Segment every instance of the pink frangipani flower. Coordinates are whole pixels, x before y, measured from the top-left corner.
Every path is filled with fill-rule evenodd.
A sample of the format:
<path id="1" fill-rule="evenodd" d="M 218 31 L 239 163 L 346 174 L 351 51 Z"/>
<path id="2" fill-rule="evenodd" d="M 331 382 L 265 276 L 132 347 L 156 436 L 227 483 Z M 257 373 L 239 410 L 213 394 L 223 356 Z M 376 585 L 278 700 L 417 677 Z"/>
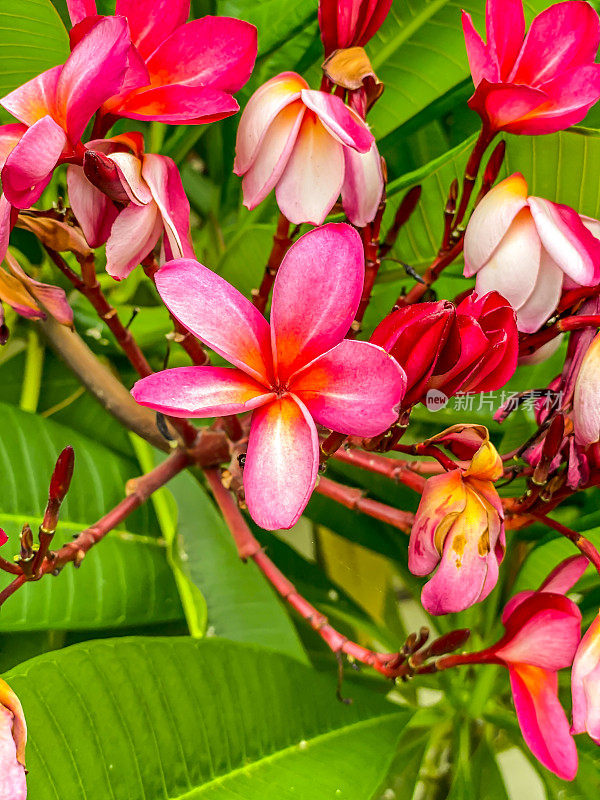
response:
<path id="1" fill-rule="evenodd" d="M 554 4 L 537 16 L 526 35 L 522 0 L 488 0 L 486 10 L 487 45 L 475 30 L 470 14 L 463 12 L 463 26 L 468 57 L 476 91 L 468 103 L 480 116 L 491 133 L 502 130 L 518 134 L 545 134 L 562 130 L 581 121 L 589 109 L 600 97 L 600 65 L 595 63 L 600 37 L 600 23 L 597 14 L 589 3 L 576 0 Z"/>
<path id="2" fill-rule="evenodd" d="M 69 166 L 67 180 L 71 206 L 91 248 L 106 243 L 107 272 L 117 280 L 125 278 L 153 249 L 163 232 L 164 261 L 184 257 L 194 257 L 190 231 L 190 207 L 182 185 L 180 174 L 173 160 L 168 157 L 154 154 L 144 154 L 142 135 L 129 133 L 106 140 L 93 141 L 87 144 L 82 167 Z M 112 200 L 118 201 L 120 211 Z"/>
<path id="3" fill-rule="evenodd" d="M 83 149 L 81 137 L 88 122 L 104 101 L 121 90 L 127 68 L 131 47 L 126 20 L 122 18 L 103 18 L 94 28 L 74 49 L 64 65 L 52 68 L 2 98 L 0 104 L 23 124 L 21 136 L 6 158 L 1 174 L 4 193 L 8 201 L 17 208 L 27 208 L 37 201 L 50 180 L 57 164 L 80 157 Z M 4 126 L 4 135 L 8 127 L 14 134 L 16 125 Z"/>
<path id="4" fill-rule="evenodd" d="M 587 733 L 600 746 L 600 614 L 598 614 L 584 635 L 578 648 L 574 659 L 571 678 L 572 694 L 572 721 L 571 734 Z"/>
<path id="5" fill-rule="evenodd" d="M 383 23 L 392 5 L 392 0 L 319 0 L 319 24 L 326 57 L 336 50 L 356 46 L 364 46 L 375 34 Z"/>
<path id="6" fill-rule="evenodd" d="M 295 73 L 285 72 L 269 80 L 252 95 L 242 115 L 238 129 L 234 172 L 243 177 L 242 186 L 245 205 L 251 209 L 260 204 L 274 188 L 280 211 L 294 224 L 309 223 L 321 225 L 341 194 L 343 206 L 349 220 L 359 228 L 374 219 L 383 191 L 383 180 L 380 157 L 372 134 L 363 120 L 338 97 L 319 90 L 311 90 L 305 80 Z"/>
<path id="7" fill-rule="evenodd" d="M 240 107 L 232 96 L 246 83 L 252 71 L 257 53 L 257 32 L 253 25 L 235 18 L 208 16 L 188 22 L 191 0 L 116 0 L 115 15 L 126 18 L 135 49 L 130 64 L 130 79 L 120 93 L 113 92 L 103 105 L 101 115 L 146 120 L 155 120 L 173 124 L 199 124 L 218 120 L 236 113 Z M 97 14 L 94 0 L 68 0 L 71 19 L 75 26 L 71 32 L 72 46 L 102 19 Z"/>
<path id="8" fill-rule="evenodd" d="M 27 729 L 22 707 L 20 702 L 16 695 L 4 681 L 0 678 L 0 800 L 26 800 L 27 794 L 25 763 L 25 748 L 27 736 Z"/>
<path id="9" fill-rule="evenodd" d="M 395 422 L 406 383 L 404 372 L 394 359 L 375 344 L 344 339 L 359 304 L 364 278 L 364 254 L 359 234 L 347 224 L 329 224 L 303 235 L 287 252 L 274 283 L 270 325 L 246 297 L 213 272 L 192 260 L 177 260 L 165 265 L 156 275 L 157 288 L 169 310 L 200 339 L 236 367 L 184 367 L 163 371 L 138 381 L 131 392 L 139 403 L 172 416 L 204 418 L 253 411 L 244 472 L 246 504 L 253 519 L 265 529 L 289 528 L 299 519 L 316 484 L 319 461 L 319 442 L 316 424 L 347 434 L 369 437 L 382 433 Z"/>
<path id="10" fill-rule="evenodd" d="M 479 295 L 495 290 L 506 298 L 516 311 L 518 330 L 527 333 L 536 332 L 555 310 L 564 288 L 595 285 L 600 279 L 600 243 L 595 234 L 600 233 L 598 221 L 582 217 L 570 207 L 529 195 L 527 183 L 520 173 L 515 173 L 494 187 L 478 204 L 467 226 L 464 243 L 465 277 L 477 276 L 475 289 Z"/>

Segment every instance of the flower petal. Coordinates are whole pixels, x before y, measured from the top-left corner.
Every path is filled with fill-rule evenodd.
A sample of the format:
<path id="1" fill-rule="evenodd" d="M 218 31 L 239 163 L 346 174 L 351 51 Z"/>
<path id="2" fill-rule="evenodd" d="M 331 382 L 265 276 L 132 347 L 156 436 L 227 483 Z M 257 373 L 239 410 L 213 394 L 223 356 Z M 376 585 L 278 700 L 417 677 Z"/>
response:
<path id="1" fill-rule="evenodd" d="M 269 127 L 284 108 L 290 104 L 300 99 L 302 89 L 309 87 L 302 77 L 292 72 L 285 72 L 276 76 L 265 83 L 252 95 L 243 112 L 238 126 L 234 167 L 235 174 L 242 175 L 250 168 L 259 151 L 263 140 Z"/>
<path id="2" fill-rule="evenodd" d="M 275 396 L 240 370 L 221 367 L 192 366 L 170 369 L 155 373 L 136 382 L 131 392 L 135 400 L 140 404 L 171 416 L 182 417 L 204 418 L 241 413 L 251 410 L 272 400 Z"/>
<path id="3" fill-rule="evenodd" d="M 156 276 L 156 285 L 163 300 L 169 309 L 185 327 L 220 355 L 261 383 L 269 385 L 272 377 L 270 331 L 268 323 L 251 302 L 225 280 L 204 266 L 190 259 L 173 260 L 160 269 Z"/>
<path id="4" fill-rule="evenodd" d="M 464 275 L 470 277 L 479 271 L 488 261 L 504 237 L 518 213 L 527 205 L 528 186 L 521 173 L 515 173 L 501 182 L 486 195 L 475 208 L 465 232 L 464 248 L 465 266 Z"/>
<path id="5" fill-rule="evenodd" d="M 563 272 L 580 285 L 590 286 L 596 284 L 600 278 L 600 241 L 586 228 L 577 212 L 567 206 L 558 204 L 536 197 L 529 197 L 529 206 L 541 240 L 544 247 Z"/>
<path id="6" fill-rule="evenodd" d="M 0 703 L 0 763 L 2 770 L 0 777 L 0 800 L 26 800 L 27 795 L 26 774 L 24 767 L 18 760 L 16 744 L 13 735 L 14 716 L 10 710 Z"/>
<path id="7" fill-rule="evenodd" d="M 204 124 L 230 116 L 239 110 L 239 105 L 230 94 L 214 87 L 191 86 L 175 84 L 135 92 L 126 96 L 113 111 L 120 116 L 133 119 L 158 121 L 170 124 Z"/>
<path id="8" fill-rule="evenodd" d="M 12 229 L 11 219 L 12 213 L 12 208 L 10 204 L 3 193 L 0 196 L 0 264 L 4 259 L 8 250 L 10 234 Z"/>
<path id="9" fill-rule="evenodd" d="M 478 86 L 482 79 L 485 79 L 491 83 L 497 83 L 500 78 L 498 65 L 493 59 L 489 49 L 484 42 L 474 27 L 471 15 L 463 10 L 462 15 L 462 24 L 470 70 L 472 75 L 474 85 Z"/>
<path id="10" fill-rule="evenodd" d="M 573 704 L 572 705 L 572 722 L 571 733 L 575 734 L 587 732 L 597 744 L 600 739 L 600 707 L 598 702 L 600 698 L 600 613 L 595 618 L 583 637 L 577 651 L 573 665 L 571 679 Z"/>
<path id="11" fill-rule="evenodd" d="M 318 435 L 310 414 L 301 403 L 289 394 L 269 403 L 253 412 L 244 472 L 245 499 L 251 516 L 258 525 L 269 530 L 292 527 L 301 515 L 313 491 L 318 473 L 319 455 Z"/>
<path id="12" fill-rule="evenodd" d="M 191 242 L 190 219 L 190 206 L 183 188 L 180 174 L 174 161 L 169 157 L 152 154 L 144 156 L 142 171 L 142 176 L 150 188 L 152 196 L 161 214 L 166 235 L 170 259 L 185 257 L 194 258 L 195 254 Z"/>
<path id="13" fill-rule="evenodd" d="M 345 172 L 341 193 L 344 210 L 349 221 L 357 227 L 363 227 L 374 219 L 382 197 L 384 184 L 380 155 L 376 143 L 373 143 L 370 150 L 363 155 L 350 148 L 344 148 Z"/>
<path id="14" fill-rule="evenodd" d="M 95 15 L 97 14 L 95 0 L 67 0 L 67 6 L 73 27 L 87 17 Z"/>
<path id="15" fill-rule="evenodd" d="M 526 301 L 517 311 L 517 326 L 520 331 L 530 333 L 536 332 L 552 314 L 556 308 L 560 299 L 564 277 L 564 273 L 543 247 L 542 247 L 539 270 L 536 286 Z"/>
<path id="16" fill-rule="evenodd" d="M 573 418 L 575 437 L 578 444 L 585 447 L 600 440 L 600 382 L 599 378 L 600 350 L 600 335 L 596 335 L 584 357 L 576 380 L 573 407 Z"/>
<path id="17" fill-rule="evenodd" d="M 551 102 L 547 93 L 541 89 L 536 89 L 529 86 L 497 83 L 490 83 L 484 78 L 477 87 L 475 92 L 468 102 L 469 106 L 488 122 L 492 130 L 497 131 L 503 130 L 522 134 L 525 130 L 523 122 L 530 115 L 533 119 L 541 107 L 547 108 Z"/>
<path id="18" fill-rule="evenodd" d="M 525 33 L 525 21 L 522 0 L 488 0 L 486 7 L 486 21 L 487 41 L 490 49 L 494 56 L 499 68 L 499 78 L 503 81 L 507 79 L 521 50 Z"/>
<path id="19" fill-rule="evenodd" d="M 295 143 L 302 121 L 305 109 L 299 100 L 283 108 L 272 122 L 263 138 L 259 149 L 249 169 L 244 175 L 242 182 L 242 186 L 244 197 L 244 204 L 247 208 L 252 209 L 262 202 L 279 181 L 287 164 Z"/>
<path id="20" fill-rule="evenodd" d="M 59 160 L 67 140 L 64 131 L 50 116 L 46 116 L 30 127 L 9 155 L 2 170 L 2 183 L 5 195 L 10 203 L 18 208 L 28 208 L 38 200 L 51 179 L 53 170 Z"/>
<path id="21" fill-rule="evenodd" d="M 144 205 L 151 202 L 153 198 L 150 188 L 142 176 L 142 161 L 132 153 L 124 152 L 117 152 L 111 154 L 107 157 L 116 165 L 121 185 L 124 190 L 131 201 L 137 205 Z"/>
<path id="22" fill-rule="evenodd" d="M 117 280 L 125 279 L 130 273 L 152 250 L 159 238 L 163 228 L 162 219 L 155 203 L 139 206 L 132 203 L 120 212 L 111 229 L 110 235 L 106 245 L 106 272 Z"/>
<path id="23" fill-rule="evenodd" d="M 294 372 L 329 350 L 341 341 L 352 323 L 360 300 L 364 279 L 364 257 L 362 241 L 356 230 L 344 223 L 332 223 L 306 233 L 292 245 L 283 260 L 274 284 L 271 314 L 271 330 L 274 358 L 280 382 L 287 380 Z"/>
<path id="24" fill-rule="evenodd" d="M 73 312 L 67 300 L 65 292 L 62 288 L 35 280 L 25 273 L 11 253 L 6 253 L 6 262 L 12 274 L 45 309 L 61 324 L 72 327 L 73 323 Z"/>
<path id="25" fill-rule="evenodd" d="M 316 114 L 325 128 L 340 144 L 353 149 L 360 153 L 367 153 L 374 143 L 374 138 L 366 124 L 353 109 L 345 105 L 340 97 L 317 90 L 303 89 L 301 94 L 303 103 Z"/>
<path id="26" fill-rule="evenodd" d="M 573 588 L 573 587 L 583 575 L 590 563 L 585 555 L 575 555 L 564 560 L 549 574 L 540 587 L 540 591 L 544 591 L 559 594 L 565 594 Z"/>
<path id="27" fill-rule="evenodd" d="M 132 40 L 143 59 L 147 59 L 165 39 L 179 27 L 185 24 L 188 18 L 190 10 L 190 0 L 147 0 L 143 3 L 133 0 L 116 0 L 115 15 L 127 18 Z"/>
<path id="28" fill-rule="evenodd" d="M 10 153 L 18 143 L 27 129 L 27 126 L 18 123 L 0 126 L 0 169 L 3 167 Z"/>
<path id="29" fill-rule="evenodd" d="M 171 84 L 186 84 L 192 86 L 210 86 L 228 93 L 237 92 L 247 81 L 252 71 L 257 53 L 257 32 L 256 27 L 237 18 L 206 16 L 178 27 L 158 48 L 148 60 L 147 65 L 153 87 Z"/>
<path id="30" fill-rule="evenodd" d="M 25 125 L 31 126 L 44 117 L 55 113 L 55 104 L 56 88 L 63 66 L 56 66 L 42 73 L 2 98 L 1 102 L 2 106 Z"/>
<path id="31" fill-rule="evenodd" d="M 344 158 L 342 145 L 332 137 L 314 114 L 306 113 L 284 173 L 277 185 L 276 196 L 279 207 L 286 217 L 294 224 L 310 223 L 316 225 L 322 224 L 338 198 L 343 184 L 344 174 Z"/>
<path id="32" fill-rule="evenodd" d="M 345 434 L 368 437 L 377 435 L 388 429 L 397 420 L 399 405 L 406 389 L 406 377 L 398 362 L 382 349 L 372 344 L 360 341 L 343 340 L 342 342 L 297 373 L 291 382 L 291 389 L 305 405 L 315 421 L 328 428 Z"/>
<path id="33" fill-rule="evenodd" d="M 510 680 L 518 721 L 526 743 L 536 758 L 547 768 L 564 780 L 573 780 L 577 771 L 577 752 L 575 743 L 569 732 L 569 725 L 564 711 L 557 697 L 557 678 L 555 673 L 533 666 L 518 664 L 509 670 Z"/>
<path id="34" fill-rule="evenodd" d="M 86 177 L 81 167 L 70 165 L 67 170 L 67 186 L 70 206 L 82 229 L 87 242 L 91 248 L 97 248 L 106 242 L 110 234 L 111 228 L 118 214 L 117 208 L 106 195 L 90 183 Z"/>

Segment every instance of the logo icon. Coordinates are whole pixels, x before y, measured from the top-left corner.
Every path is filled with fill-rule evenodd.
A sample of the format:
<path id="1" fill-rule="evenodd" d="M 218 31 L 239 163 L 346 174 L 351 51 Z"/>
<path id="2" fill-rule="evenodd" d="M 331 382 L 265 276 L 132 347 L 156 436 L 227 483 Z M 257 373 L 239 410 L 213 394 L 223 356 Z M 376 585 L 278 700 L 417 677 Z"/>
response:
<path id="1" fill-rule="evenodd" d="M 431 389 L 427 391 L 425 399 L 425 405 L 430 412 L 436 412 L 442 409 L 447 405 L 449 398 L 442 392 L 436 389 Z"/>

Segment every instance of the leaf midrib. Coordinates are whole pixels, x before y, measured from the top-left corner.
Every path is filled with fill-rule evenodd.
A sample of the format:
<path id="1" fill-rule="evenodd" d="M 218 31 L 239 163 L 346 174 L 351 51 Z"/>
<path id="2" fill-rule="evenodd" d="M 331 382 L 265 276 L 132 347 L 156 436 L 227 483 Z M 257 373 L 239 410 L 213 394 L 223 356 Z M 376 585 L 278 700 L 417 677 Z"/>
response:
<path id="1" fill-rule="evenodd" d="M 413 20 L 401 28 L 401 32 L 390 40 L 387 44 L 380 48 L 371 58 L 372 65 L 375 70 L 381 66 L 387 59 L 424 24 L 450 1 L 448 0 L 436 0 L 427 6 L 413 18 Z"/>

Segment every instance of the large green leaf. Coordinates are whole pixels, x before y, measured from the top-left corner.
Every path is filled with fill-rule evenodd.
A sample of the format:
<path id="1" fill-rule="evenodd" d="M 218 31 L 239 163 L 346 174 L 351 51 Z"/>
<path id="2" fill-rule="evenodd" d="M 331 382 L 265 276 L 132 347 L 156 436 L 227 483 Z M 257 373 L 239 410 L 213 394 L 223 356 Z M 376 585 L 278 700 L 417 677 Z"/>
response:
<path id="1" fill-rule="evenodd" d="M 148 624 L 181 619 L 182 612 L 156 518 L 150 506 L 146 505 L 134 513 L 90 552 L 79 570 L 68 567 L 56 578 L 46 577 L 40 582 L 26 585 L 5 603 L 0 614 L 0 630 L 9 631 L 56 629 L 87 629 Z M 0 525 L 10 537 L 3 550 L 5 556 L 18 552 L 18 535 L 23 524 L 28 521 L 34 530 L 41 520 L 47 494 L 47 485 L 57 455 L 65 445 L 72 444 L 76 454 L 75 472 L 71 489 L 61 511 L 61 519 L 53 546 L 60 546 L 101 517 L 124 496 L 126 482 L 140 472 L 135 462 L 64 426 L 0 403 L 3 424 L 0 439 L 0 462 L 3 479 L 3 489 L 0 499 Z M 2 585 L 6 585 L 8 578 L 3 572 Z"/>
<path id="2" fill-rule="evenodd" d="M 69 54 L 69 45 L 67 33 L 56 10 L 49 0 L 28 0 L 19 4 L 11 0 L 0 0 L 0 98 L 42 72 L 64 62 Z M 11 117 L 2 110 L 1 121 L 5 121 Z"/>
<path id="3" fill-rule="evenodd" d="M 86 643 L 21 664 L 5 676 L 22 700 L 29 726 L 28 763 L 29 796 L 38 800 L 192 800 L 199 798 L 278 800 L 370 800 L 385 775 L 409 715 L 359 686 L 352 686 L 353 705 L 344 705 L 335 700 L 335 674 L 323 676 L 289 658 L 265 649 L 215 640 L 129 638 Z"/>

